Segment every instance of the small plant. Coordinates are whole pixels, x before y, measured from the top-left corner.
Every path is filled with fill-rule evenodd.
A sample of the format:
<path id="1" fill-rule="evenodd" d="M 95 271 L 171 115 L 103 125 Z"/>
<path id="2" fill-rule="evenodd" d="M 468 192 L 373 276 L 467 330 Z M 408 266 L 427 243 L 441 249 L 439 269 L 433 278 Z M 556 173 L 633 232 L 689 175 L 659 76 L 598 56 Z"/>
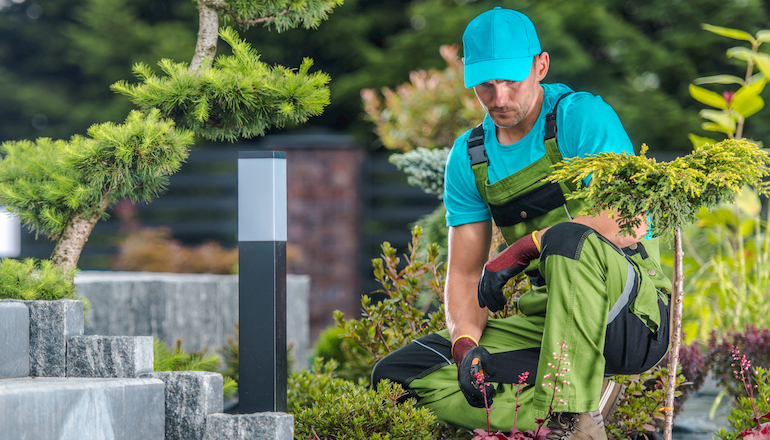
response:
<path id="1" fill-rule="evenodd" d="M 659 366 L 638 375 L 614 376 L 614 380 L 625 385 L 625 392 L 610 421 L 605 421 L 607 434 L 609 439 L 622 440 L 635 438 L 640 439 L 653 440 L 658 437 L 654 434 L 660 430 L 665 420 L 665 407 L 668 373 L 667 369 Z M 688 384 L 684 375 L 678 373 L 675 385 L 675 397 L 682 396 L 682 391 Z"/>
<path id="2" fill-rule="evenodd" d="M 553 353 L 555 365 L 549 362 L 548 366 L 555 370 L 544 375 L 545 382 L 541 385 L 552 389 L 551 401 L 545 418 L 536 418 L 537 427 L 533 430 L 522 432 L 516 427 L 519 405 L 518 401 L 520 393 L 527 380 L 529 372 L 522 373 L 518 379 L 516 400 L 513 424 L 511 428 L 511 434 L 507 436 L 500 431 L 491 434 L 489 426 L 489 413 L 495 408 L 489 408 L 486 403 L 486 396 L 485 379 L 482 372 L 477 372 L 475 376 L 480 389 L 485 398 L 485 407 L 487 415 L 487 430 L 479 429 L 474 430 L 473 440 L 517 440 L 526 439 L 545 440 L 550 430 L 546 425 L 547 421 L 555 415 L 557 405 L 567 405 L 562 398 L 556 398 L 562 391 L 562 386 L 568 386 L 569 382 L 562 379 L 569 370 L 570 362 L 567 361 L 566 342 L 562 342 L 559 353 Z"/>
<path id="3" fill-rule="evenodd" d="M 83 300 L 74 296 L 75 288 L 72 280 L 78 269 L 65 271 L 58 267 L 48 260 L 37 261 L 29 258 L 24 260 L 6 259 L 0 260 L 0 299 L 41 300 L 75 299 Z"/>
<path id="4" fill-rule="evenodd" d="M 734 377 L 741 382 L 746 396 L 739 399 L 740 408 L 732 409 L 728 419 L 736 431 L 728 432 L 721 428 L 716 434 L 722 440 L 730 440 L 743 438 L 747 440 L 770 440 L 770 422 L 761 423 L 764 418 L 770 420 L 770 377 L 767 370 L 762 368 L 753 369 L 745 354 L 741 354 L 737 348 L 731 347 L 733 361 L 732 365 Z"/>
<path id="5" fill-rule="evenodd" d="M 761 329 L 753 325 L 747 325 L 743 331 L 732 330 L 721 336 L 714 330 L 711 334 L 708 344 L 707 362 L 711 369 L 713 375 L 717 382 L 727 394 L 738 400 L 741 396 L 745 396 L 744 384 L 741 378 L 735 376 L 734 355 L 733 350 L 738 350 L 754 361 L 755 366 L 770 369 L 770 329 L 765 328 Z"/>
<path id="6" fill-rule="evenodd" d="M 237 385 L 239 381 L 239 324 L 237 321 L 234 326 L 234 334 L 227 337 L 227 342 L 220 348 L 219 353 L 221 354 L 225 367 L 225 368 L 222 372 L 223 376 L 231 377 Z"/>
<path id="7" fill-rule="evenodd" d="M 360 385 L 334 377 L 335 361 L 324 362 L 318 358 L 310 371 L 301 371 L 292 374 L 289 379 L 288 390 L 288 410 L 293 413 L 295 420 L 295 439 L 304 440 L 317 437 L 324 440 L 339 439 L 409 439 L 430 440 L 434 438 L 438 427 L 435 417 L 427 408 L 416 408 L 414 399 L 400 400 L 404 393 L 400 386 L 386 381 L 380 382 L 377 391 L 370 390 Z"/>
<path id="8" fill-rule="evenodd" d="M 181 348 L 181 339 L 178 339 L 174 350 L 169 349 L 163 341 L 154 338 L 154 371 L 203 371 L 218 372 L 220 360 L 218 356 L 214 354 L 206 355 L 205 349 L 199 352 L 188 353 Z M 229 397 L 234 395 L 237 391 L 237 384 L 231 377 L 223 375 L 223 394 Z"/>
<path id="9" fill-rule="evenodd" d="M 704 109 L 698 115 L 709 122 L 702 123 L 703 130 L 723 133 L 730 139 L 742 139 L 745 119 L 755 114 L 764 107 L 764 100 L 759 96 L 763 90 L 770 72 L 770 55 L 758 51 L 760 44 L 770 41 L 770 30 L 761 30 L 754 36 L 742 30 L 721 27 L 703 23 L 702 29 L 724 37 L 751 43 L 751 49 L 742 46 L 730 48 L 727 52 L 727 56 L 745 62 L 747 67 L 743 78 L 731 75 L 723 74 L 696 79 L 689 87 L 690 94 L 696 100 L 718 110 Z M 705 84 L 740 85 L 737 91 L 725 90 L 720 94 L 697 86 Z M 689 138 L 696 148 L 706 143 L 716 144 L 716 140 L 691 134 Z M 754 66 L 759 67 L 760 73 L 754 74 Z"/>
<path id="10" fill-rule="evenodd" d="M 360 378 L 368 378 L 371 374 L 372 367 L 371 356 L 359 346 L 351 341 L 342 339 L 343 329 L 337 326 L 331 326 L 322 331 L 314 346 L 313 353 L 313 358 L 322 358 L 328 360 L 333 360 L 337 362 L 338 366 L 335 371 L 335 376 L 347 380 L 354 382 L 358 382 Z"/>

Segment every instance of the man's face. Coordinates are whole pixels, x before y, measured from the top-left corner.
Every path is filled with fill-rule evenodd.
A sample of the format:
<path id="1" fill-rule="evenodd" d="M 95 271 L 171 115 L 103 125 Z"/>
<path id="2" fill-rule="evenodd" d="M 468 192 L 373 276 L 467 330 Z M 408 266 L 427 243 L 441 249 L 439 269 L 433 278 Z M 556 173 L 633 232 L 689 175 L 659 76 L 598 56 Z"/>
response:
<path id="1" fill-rule="evenodd" d="M 524 81 L 491 80 L 474 87 L 475 94 L 497 127 L 508 128 L 518 125 L 531 109 L 536 98 L 538 83 L 535 78 L 535 65 L 538 61 L 536 57 L 529 75 Z"/>

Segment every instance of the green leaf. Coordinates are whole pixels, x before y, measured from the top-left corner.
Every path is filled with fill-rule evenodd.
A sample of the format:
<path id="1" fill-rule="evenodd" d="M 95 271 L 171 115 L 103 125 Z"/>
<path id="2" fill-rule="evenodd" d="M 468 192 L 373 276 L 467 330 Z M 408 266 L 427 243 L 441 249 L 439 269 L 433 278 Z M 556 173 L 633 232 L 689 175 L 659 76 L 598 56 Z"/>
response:
<path id="1" fill-rule="evenodd" d="M 734 134 L 734 130 L 730 130 L 729 128 L 719 124 L 713 123 L 707 122 L 709 123 L 703 123 L 701 126 L 703 130 L 710 131 L 721 132 L 730 135 Z"/>
<path id="2" fill-rule="evenodd" d="M 764 104 L 763 99 L 759 96 L 763 90 L 767 80 L 763 76 L 763 78 L 754 82 L 750 83 L 750 85 L 742 87 L 735 93 L 730 103 L 731 108 L 745 118 L 746 118 L 754 114 L 763 108 Z"/>
<path id="3" fill-rule="evenodd" d="M 708 110 L 703 110 L 698 114 L 702 118 L 707 119 L 732 130 L 734 132 L 736 128 L 736 123 L 732 116 L 726 112 L 722 111 Z"/>
<path id="4" fill-rule="evenodd" d="M 753 115 L 759 111 L 764 107 L 764 101 L 762 97 L 758 96 L 744 96 L 739 99 L 733 98 L 731 105 L 733 110 L 739 114 L 745 119 Z"/>
<path id="5" fill-rule="evenodd" d="M 746 83 L 743 79 L 733 75 L 716 75 L 714 76 L 704 77 L 695 79 L 693 83 L 697 85 L 706 84 L 738 84 L 743 85 Z"/>
<path id="6" fill-rule="evenodd" d="M 746 186 L 734 197 L 734 202 L 743 213 L 752 216 L 758 215 L 761 212 L 762 204 L 757 192 L 750 187 Z"/>
<path id="7" fill-rule="evenodd" d="M 728 57 L 735 58 L 745 61 L 748 61 L 756 53 L 751 50 L 747 48 L 738 46 L 740 47 L 735 47 L 728 49 L 726 53 Z"/>
<path id="8" fill-rule="evenodd" d="M 710 32 L 729 38 L 746 41 L 752 42 L 756 41 L 753 36 L 746 32 L 741 30 L 716 26 L 703 23 L 702 28 Z"/>
<path id="9" fill-rule="evenodd" d="M 770 42 L 770 30 L 760 30 L 756 35 L 756 40 L 760 43 Z"/>
<path id="10" fill-rule="evenodd" d="M 711 138 L 703 137 L 690 133 L 688 136 L 692 144 L 694 149 L 696 149 L 706 144 L 710 144 L 713 145 L 717 143 L 717 141 Z"/>
<path id="11" fill-rule="evenodd" d="M 714 107 L 722 109 L 727 109 L 728 105 L 724 97 L 716 93 L 700 87 L 690 84 L 689 89 L 691 96 L 696 100 L 704 104 Z"/>
<path id="12" fill-rule="evenodd" d="M 754 54 L 753 59 L 755 64 L 758 68 L 766 77 L 770 75 L 770 55 L 763 53 Z"/>

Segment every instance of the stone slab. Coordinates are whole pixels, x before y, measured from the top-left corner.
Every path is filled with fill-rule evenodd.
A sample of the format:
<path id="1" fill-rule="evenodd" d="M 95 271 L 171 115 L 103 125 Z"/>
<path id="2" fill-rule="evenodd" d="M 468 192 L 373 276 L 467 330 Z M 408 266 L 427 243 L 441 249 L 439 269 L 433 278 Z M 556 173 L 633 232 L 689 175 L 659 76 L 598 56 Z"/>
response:
<path id="1" fill-rule="evenodd" d="M 25 304 L 10 302 L 0 302 L 0 379 L 29 376 L 30 367 L 29 344 L 29 309 Z"/>
<path id="2" fill-rule="evenodd" d="M 82 271 L 75 276 L 77 295 L 87 298 L 90 302 L 89 322 L 85 328 L 85 333 L 91 335 L 129 336 L 151 335 L 165 342 L 172 348 L 181 339 L 183 349 L 189 352 L 207 349 L 215 354 L 233 334 L 235 324 L 238 320 L 238 275 L 184 274 L 138 272 Z M 309 305 L 310 277 L 306 275 L 287 275 L 287 343 L 292 346 L 295 370 L 308 367 L 310 352 Z"/>
<path id="3" fill-rule="evenodd" d="M 163 371 L 145 374 L 140 377 L 159 379 L 165 383 L 165 440 L 201 440 L 204 436 L 207 415 L 215 413 L 221 413 L 223 409 L 223 380 L 221 374 L 208 372 L 194 371 Z"/>
<path id="4" fill-rule="evenodd" d="M 212 414 L 207 417 L 206 430 L 203 440 L 293 440 L 294 434 L 294 420 L 291 414 L 277 412 L 265 412 L 261 413 L 237 415 L 219 414 Z"/>
<path id="5" fill-rule="evenodd" d="M 164 440 L 164 383 L 156 379 L 93 379 L 71 378 L 17 378 L 0 380 L 0 438 L 6 439 L 65 440 Z"/>
<path id="6" fill-rule="evenodd" d="M 83 301 L 62 299 L 54 301 L 36 301 L 4 300 L 0 302 L 22 303 L 29 308 L 29 336 L 30 376 L 39 377 L 63 377 L 66 373 L 66 341 L 69 336 L 82 335 L 84 331 L 84 322 Z"/>
<path id="7" fill-rule="evenodd" d="M 135 378 L 142 374 L 152 372 L 154 355 L 153 350 L 153 338 L 149 336 L 74 336 L 67 339 L 67 355 L 66 376 L 71 377 Z"/>

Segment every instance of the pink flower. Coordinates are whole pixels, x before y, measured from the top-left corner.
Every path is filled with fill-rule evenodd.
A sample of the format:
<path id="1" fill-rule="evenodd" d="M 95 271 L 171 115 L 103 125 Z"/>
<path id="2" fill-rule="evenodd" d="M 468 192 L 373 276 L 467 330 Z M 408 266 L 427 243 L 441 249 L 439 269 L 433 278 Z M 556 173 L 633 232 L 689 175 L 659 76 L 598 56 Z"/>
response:
<path id="1" fill-rule="evenodd" d="M 736 92 L 730 91 L 724 91 L 722 95 L 727 102 L 729 104 L 731 101 L 735 93 Z"/>

